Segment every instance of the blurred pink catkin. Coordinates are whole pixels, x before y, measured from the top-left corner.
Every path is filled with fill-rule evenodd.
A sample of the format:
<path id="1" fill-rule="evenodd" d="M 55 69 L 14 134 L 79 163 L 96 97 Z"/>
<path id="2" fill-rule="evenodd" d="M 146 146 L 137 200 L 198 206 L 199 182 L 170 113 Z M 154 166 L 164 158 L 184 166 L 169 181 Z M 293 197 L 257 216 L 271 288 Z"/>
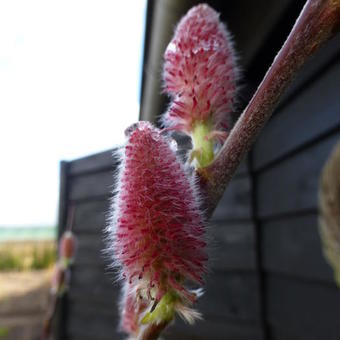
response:
<path id="1" fill-rule="evenodd" d="M 59 245 L 59 252 L 60 260 L 63 261 L 67 265 L 73 262 L 75 253 L 76 246 L 76 242 L 74 234 L 70 231 L 65 231 L 61 237 Z"/>

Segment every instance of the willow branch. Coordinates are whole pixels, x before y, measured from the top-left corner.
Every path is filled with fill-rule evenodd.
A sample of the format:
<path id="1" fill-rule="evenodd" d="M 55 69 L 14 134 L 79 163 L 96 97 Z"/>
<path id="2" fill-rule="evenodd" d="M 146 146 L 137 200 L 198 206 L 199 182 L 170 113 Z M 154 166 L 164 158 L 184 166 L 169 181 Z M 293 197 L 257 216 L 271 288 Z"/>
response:
<path id="1" fill-rule="evenodd" d="M 303 64 L 307 61 L 309 57 L 338 32 L 340 27 L 340 0 L 308 0 L 287 39 L 250 102 L 238 120 L 216 158 L 209 166 L 198 170 L 201 180 L 202 189 L 205 196 L 205 206 L 208 216 L 212 214 L 226 187 L 244 156 L 254 142 L 259 133 L 270 117 L 283 93 Z M 156 340 L 168 323 L 146 325 L 138 339 L 143 340 Z"/>
<path id="2" fill-rule="evenodd" d="M 212 214 L 226 187 L 236 170 L 243 157 L 250 148 L 261 130 L 267 122 L 287 87 L 291 82 L 303 64 L 307 61 L 309 57 L 338 32 L 340 27 L 340 0 L 308 0 L 287 39 L 251 100 L 238 120 L 216 158 L 209 166 L 199 170 L 203 192 L 206 198 L 205 202 L 208 216 Z"/>

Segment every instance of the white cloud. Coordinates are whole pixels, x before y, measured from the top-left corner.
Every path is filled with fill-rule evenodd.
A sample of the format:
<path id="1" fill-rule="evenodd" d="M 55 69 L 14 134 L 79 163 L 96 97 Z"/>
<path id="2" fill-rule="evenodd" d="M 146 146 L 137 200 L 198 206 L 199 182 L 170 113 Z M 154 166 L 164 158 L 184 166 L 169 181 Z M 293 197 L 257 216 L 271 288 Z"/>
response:
<path id="1" fill-rule="evenodd" d="M 0 184 L 0 225 L 45 224 L 54 224 L 56 220 L 58 185 L 58 164 L 61 159 L 71 159 L 108 149 L 123 141 L 123 131 L 125 127 L 138 119 L 138 92 L 140 84 L 140 66 L 144 28 L 145 0 L 125 1 L 51 1 L 43 0 L 19 1 L 10 0 L 0 2 L 0 113 L 1 117 L 0 132 L 1 157 Z"/>

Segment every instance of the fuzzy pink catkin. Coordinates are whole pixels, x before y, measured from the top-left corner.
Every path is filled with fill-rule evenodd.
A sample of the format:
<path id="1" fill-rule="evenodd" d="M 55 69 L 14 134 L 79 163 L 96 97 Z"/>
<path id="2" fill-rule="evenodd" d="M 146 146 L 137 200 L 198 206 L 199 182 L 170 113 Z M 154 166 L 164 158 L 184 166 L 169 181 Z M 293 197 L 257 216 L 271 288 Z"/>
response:
<path id="1" fill-rule="evenodd" d="M 138 287 L 139 295 L 146 296 L 153 301 L 158 301 L 169 290 L 175 291 L 186 299 L 192 299 L 192 294 L 183 286 L 187 280 L 202 284 L 205 270 L 204 264 L 207 259 L 205 248 L 203 219 L 198 207 L 198 202 L 192 177 L 178 160 L 175 153 L 172 149 L 168 138 L 163 136 L 160 130 L 145 122 L 139 122 L 130 133 L 126 147 L 123 163 L 118 181 L 118 192 L 115 202 L 115 215 L 113 219 L 113 231 L 114 255 L 116 260 L 122 269 L 122 275 L 132 287 Z"/>
<path id="2" fill-rule="evenodd" d="M 127 282 L 126 281 L 123 287 L 123 294 L 121 300 L 121 323 L 120 328 L 125 332 L 129 334 L 134 334 L 137 332 L 138 328 L 138 318 L 136 310 L 137 310 L 136 302 L 136 298 L 130 293 L 132 293 L 130 289 L 129 288 L 129 283 Z"/>
<path id="3" fill-rule="evenodd" d="M 59 253 L 61 260 L 65 261 L 68 263 L 73 262 L 75 253 L 76 243 L 75 237 L 73 233 L 70 231 L 65 231 L 62 236 L 60 240 L 59 247 Z"/>
<path id="4" fill-rule="evenodd" d="M 228 119 L 228 115 L 232 110 L 235 99 L 236 83 L 238 72 L 235 61 L 235 55 L 229 34 L 224 24 L 220 22 L 218 13 L 206 4 L 201 4 L 193 8 L 182 18 L 177 27 L 173 38 L 166 49 L 164 57 L 164 89 L 172 98 L 172 102 L 164 118 L 165 126 L 190 134 L 194 123 L 198 121 L 207 121 L 211 119 L 214 130 L 224 130 Z"/>

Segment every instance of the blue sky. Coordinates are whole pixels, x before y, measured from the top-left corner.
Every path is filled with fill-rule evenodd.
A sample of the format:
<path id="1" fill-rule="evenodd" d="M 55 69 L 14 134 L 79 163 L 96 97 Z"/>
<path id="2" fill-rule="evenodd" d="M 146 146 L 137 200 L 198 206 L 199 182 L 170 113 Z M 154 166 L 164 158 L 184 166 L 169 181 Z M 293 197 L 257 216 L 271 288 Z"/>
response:
<path id="1" fill-rule="evenodd" d="M 0 140 L 1 150 L 0 191 L 0 225 L 52 225 L 56 224 L 59 178 L 59 161 L 72 159 L 109 149 L 124 141 L 124 128 L 137 120 L 139 110 L 140 70 L 142 58 L 146 4 L 145 0 L 122 1 L 82 0 L 53 1 L 45 0 L 5 0 L 0 2 Z"/>

